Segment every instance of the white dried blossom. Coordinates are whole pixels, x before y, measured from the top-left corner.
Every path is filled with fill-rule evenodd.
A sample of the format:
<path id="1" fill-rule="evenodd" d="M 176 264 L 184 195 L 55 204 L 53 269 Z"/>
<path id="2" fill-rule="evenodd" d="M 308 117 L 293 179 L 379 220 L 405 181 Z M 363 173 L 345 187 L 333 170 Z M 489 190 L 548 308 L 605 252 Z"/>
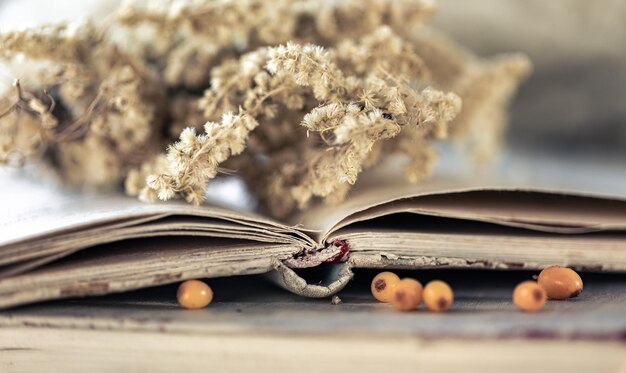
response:
<path id="1" fill-rule="evenodd" d="M 246 141 L 249 134 L 258 124 L 255 119 L 245 113 L 236 114 L 225 112 L 220 123 L 214 122 L 207 122 L 204 126 L 205 134 L 197 134 L 195 128 L 187 128 L 181 133 L 179 141 L 170 146 L 167 153 L 168 168 L 167 172 L 147 176 L 147 186 L 158 193 L 158 199 L 167 200 L 180 193 L 187 201 L 198 204 L 204 199 L 204 194 L 208 181 L 216 176 L 218 172 L 218 165 L 233 155 L 239 154 L 244 150 Z"/>

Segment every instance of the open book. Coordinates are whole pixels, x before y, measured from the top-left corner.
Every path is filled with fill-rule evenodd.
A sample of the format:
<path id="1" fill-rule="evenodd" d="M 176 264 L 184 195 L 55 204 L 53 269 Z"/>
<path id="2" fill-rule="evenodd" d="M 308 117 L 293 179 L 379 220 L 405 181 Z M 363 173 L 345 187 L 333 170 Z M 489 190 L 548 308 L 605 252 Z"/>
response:
<path id="1" fill-rule="evenodd" d="M 180 202 L 147 204 L 119 194 L 89 194 L 57 189 L 9 173 L 3 176 L 0 228 L 0 308 L 51 299 L 104 294 L 171 283 L 187 279 L 264 273 L 288 290 L 304 296 L 321 297 L 337 293 L 353 276 L 352 268 L 419 268 L 436 267 L 523 268 L 532 269 L 557 264 L 598 271 L 626 271 L 626 190 L 622 181 L 611 183 L 601 177 L 593 184 L 587 179 L 564 178 L 558 167 L 553 170 L 545 169 L 524 179 L 507 177 L 505 172 L 479 176 L 454 172 L 437 172 L 435 177 L 418 185 L 404 184 L 392 175 L 379 172 L 360 179 L 346 202 L 336 205 L 317 205 L 287 221 L 278 221 L 239 209 L 207 204 L 197 207 Z M 328 282 L 311 284 L 299 275 L 300 269 L 323 265 L 328 273 Z"/>

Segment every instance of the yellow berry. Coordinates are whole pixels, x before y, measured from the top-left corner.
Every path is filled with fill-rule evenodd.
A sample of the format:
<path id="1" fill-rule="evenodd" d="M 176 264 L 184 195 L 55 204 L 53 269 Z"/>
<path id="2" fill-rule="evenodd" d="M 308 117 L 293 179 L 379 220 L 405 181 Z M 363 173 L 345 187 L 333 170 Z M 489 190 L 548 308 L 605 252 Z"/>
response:
<path id="1" fill-rule="evenodd" d="M 424 287 L 423 296 L 424 301 L 429 310 L 436 312 L 445 312 L 452 306 L 454 298 L 453 292 L 449 285 L 442 281 L 436 280 L 430 282 Z"/>
<path id="2" fill-rule="evenodd" d="M 583 283 L 581 277 L 576 272 L 569 268 L 560 266 L 552 266 L 543 270 L 538 277 L 538 284 L 546 291 L 547 295 L 550 299 L 561 300 L 575 297 L 581 293 L 583 289 Z"/>
<path id="3" fill-rule="evenodd" d="M 177 299 L 181 307 L 188 309 L 200 309 L 205 307 L 210 304 L 213 298 L 213 291 L 208 285 L 201 281 L 195 280 L 191 280 L 181 283 L 177 292 Z"/>
<path id="4" fill-rule="evenodd" d="M 516 306 L 521 309 L 528 312 L 534 312 L 540 310 L 545 305 L 547 298 L 545 290 L 537 283 L 533 281 L 524 281 L 515 287 L 513 294 L 513 301 Z"/>
<path id="5" fill-rule="evenodd" d="M 416 309 L 422 301 L 422 287 L 421 283 L 414 279 L 410 278 L 404 278 L 396 283 L 396 284 L 391 301 L 392 305 L 398 310 L 403 311 L 410 311 Z"/>
<path id="6" fill-rule="evenodd" d="M 382 272 L 377 275 L 373 278 L 371 285 L 371 291 L 373 295 L 378 301 L 387 303 L 391 301 L 394 289 L 396 285 L 400 280 L 398 276 L 394 273 L 390 272 Z"/>

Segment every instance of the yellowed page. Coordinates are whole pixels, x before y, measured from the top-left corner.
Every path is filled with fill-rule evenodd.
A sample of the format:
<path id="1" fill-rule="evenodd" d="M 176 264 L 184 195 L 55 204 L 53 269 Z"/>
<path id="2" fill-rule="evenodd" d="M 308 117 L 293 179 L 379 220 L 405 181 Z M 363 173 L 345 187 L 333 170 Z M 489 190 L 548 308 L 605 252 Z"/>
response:
<path id="1" fill-rule="evenodd" d="M 318 239 L 322 240 L 332 232 L 356 222 L 396 213 L 408 212 L 447 217 L 483 221 L 558 233 L 579 233 L 603 230 L 626 230 L 626 175 L 606 175 L 592 183 L 583 183 L 573 175 L 586 171 L 574 169 L 565 174 L 560 170 L 553 170 L 551 165 L 530 177 L 517 175 L 514 170 L 472 175 L 465 170 L 443 169 L 430 179 L 414 185 L 403 181 L 397 166 L 364 175 L 344 203 L 330 205 L 318 204 L 294 219 L 294 223 L 299 221 L 303 226 L 315 231 Z"/>

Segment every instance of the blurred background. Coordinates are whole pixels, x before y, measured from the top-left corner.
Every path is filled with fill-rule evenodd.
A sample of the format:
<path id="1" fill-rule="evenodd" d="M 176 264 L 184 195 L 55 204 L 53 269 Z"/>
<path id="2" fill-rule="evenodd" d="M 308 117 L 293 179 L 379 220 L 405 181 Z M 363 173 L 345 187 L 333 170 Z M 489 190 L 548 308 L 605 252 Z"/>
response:
<path id="1" fill-rule="evenodd" d="M 512 106 L 509 142 L 540 150 L 554 150 L 566 152 L 591 152 L 598 155 L 621 157 L 626 162 L 626 0 L 549 0 L 477 0 L 471 1 L 437 0 L 440 9 L 434 22 L 459 41 L 483 56 L 505 51 L 522 51 L 529 55 L 535 66 L 535 71 L 521 89 Z"/>
<path id="2" fill-rule="evenodd" d="M 471 1 L 437 0 L 440 9 L 433 23 L 477 53 L 485 56 L 507 51 L 522 51 L 528 54 L 535 65 L 535 72 L 523 86 L 512 107 L 509 143 L 513 146 L 542 152 L 566 154 L 589 154 L 612 163 L 626 162 L 626 0 L 475 0 Z M 50 12 L 50 0 L 0 0 L 0 30 L 21 28 L 39 23 L 60 20 L 74 20 L 86 16 L 101 18 L 115 8 L 119 0 L 54 0 L 55 12 Z M 3 83 L 10 80 L 5 71 L 1 76 Z"/>

